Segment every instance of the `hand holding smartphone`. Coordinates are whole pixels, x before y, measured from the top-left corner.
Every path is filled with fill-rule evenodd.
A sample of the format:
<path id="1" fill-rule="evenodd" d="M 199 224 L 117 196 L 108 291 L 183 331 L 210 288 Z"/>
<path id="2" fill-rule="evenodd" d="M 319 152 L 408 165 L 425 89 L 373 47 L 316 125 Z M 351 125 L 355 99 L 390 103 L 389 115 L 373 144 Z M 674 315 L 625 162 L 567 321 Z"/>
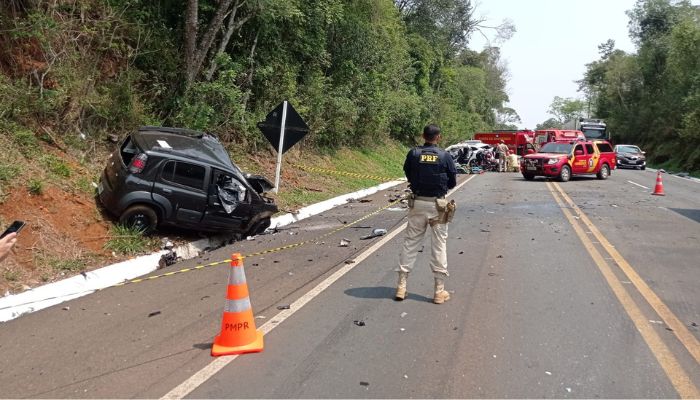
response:
<path id="1" fill-rule="evenodd" d="M 7 237 L 5 236 L 15 233 L 15 234 L 19 233 L 25 224 L 23 221 L 14 221 L 2 234 L 0 237 L 0 261 L 4 260 L 10 253 L 11 250 L 17 241 L 16 237 L 5 238 Z"/>
<path id="2" fill-rule="evenodd" d="M 25 221 L 16 220 L 4 231 L 0 237 L 0 239 L 11 233 L 16 232 L 14 233 L 19 233 L 25 225 Z"/>

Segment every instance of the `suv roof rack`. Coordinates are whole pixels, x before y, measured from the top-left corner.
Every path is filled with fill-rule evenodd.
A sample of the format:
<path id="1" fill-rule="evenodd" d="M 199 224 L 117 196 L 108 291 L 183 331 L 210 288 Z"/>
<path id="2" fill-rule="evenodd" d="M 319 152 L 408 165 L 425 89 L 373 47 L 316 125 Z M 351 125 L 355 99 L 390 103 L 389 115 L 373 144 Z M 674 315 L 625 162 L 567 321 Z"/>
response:
<path id="1" fill-rule="evenodd" d="M 163 132 L 182 135 L 185 136 L 197 138 L 201 138 L 208 134 L 204 132 L 197 131 L 183 128 L 163 127 L 155 126 L 142 126 L 137 130 L 142 131 L 154 131 Z"/>

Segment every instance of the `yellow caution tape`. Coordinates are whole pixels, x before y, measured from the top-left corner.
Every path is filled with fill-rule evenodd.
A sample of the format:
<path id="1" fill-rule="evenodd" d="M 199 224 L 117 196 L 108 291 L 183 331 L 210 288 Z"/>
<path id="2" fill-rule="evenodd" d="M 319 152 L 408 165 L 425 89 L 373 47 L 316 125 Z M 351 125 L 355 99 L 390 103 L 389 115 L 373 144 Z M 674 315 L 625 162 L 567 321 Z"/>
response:
<path id="1" fill-rule="evenodd" d="M 310 172 L 315 172 L 328 174 L 335 175 L 348 176 L 352 177 L 369 179 L 381 181 L 389 181 L 399 179 L 394 177 L 387 177 L 355 173 L 328 169 L 313 167 L 297 164 L 291 164 L 294 166 L 305 171 Z"/>
<path id="2" fill-rule="evenodd" d="M 369 218 L 394 205 L 406 197 L 401 196 L 388 204 L 352 222 L 314 238 L 307 240 L 257 252 L 242 256 L 243 258 L 254 257 L 296 248 L 311 243 L 317 242 Z M 175 275 L 202 269 L 214 266 L 231 263 L 232 259 L 228 259 L 210 263 L 168 272 L 163 274 L 129 280 L 114 285 L 111 287 L 123 286 L 129 284 L 138 283 Z"/>

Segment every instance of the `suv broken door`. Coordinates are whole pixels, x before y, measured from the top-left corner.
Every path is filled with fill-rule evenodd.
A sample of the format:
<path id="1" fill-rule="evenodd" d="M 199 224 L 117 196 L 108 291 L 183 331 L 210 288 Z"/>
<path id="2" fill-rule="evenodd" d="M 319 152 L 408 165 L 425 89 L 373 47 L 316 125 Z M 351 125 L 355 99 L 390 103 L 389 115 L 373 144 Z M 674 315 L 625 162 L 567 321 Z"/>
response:
<path id="1" fill-rule="evenodd" d="M 249 189 L 241 182 L 230 174 L 224 172 L 220 170 L 213 169 L 209 185 L 208 196 L 208 203 L 204 214 L 203 221 L 210 226 L 214 226 L 227 231 L 242 229 L 244 225 L 248 222 L 250 210 L 250 196 Z M 243 188 L 245 192 L 242 200 L 238 199 L 238 204 L 229 203 L 233 208 L 230 214 L 225 208 L 219 193 L 219 189 L 226 190 L 223 186 L 224 181 L 231 179 L 234 186 L 238 185 Z M 228 194 L 233 195 L 233 193 Z"/>

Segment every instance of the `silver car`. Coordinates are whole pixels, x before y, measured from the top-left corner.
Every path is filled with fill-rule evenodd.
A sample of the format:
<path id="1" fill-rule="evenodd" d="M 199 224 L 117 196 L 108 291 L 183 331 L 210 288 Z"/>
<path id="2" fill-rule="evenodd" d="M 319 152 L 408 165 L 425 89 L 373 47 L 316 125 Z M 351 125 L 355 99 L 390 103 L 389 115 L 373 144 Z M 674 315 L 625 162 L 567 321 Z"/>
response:
<path id="1" fill-rule="evenodd" d="M 620 144 L 614 147 L 614 151 L 616 155 L 617 168 L 631 168 L 645 170 L 646 166 L 646 161 L 645 152 L 635 145 Z"/>

